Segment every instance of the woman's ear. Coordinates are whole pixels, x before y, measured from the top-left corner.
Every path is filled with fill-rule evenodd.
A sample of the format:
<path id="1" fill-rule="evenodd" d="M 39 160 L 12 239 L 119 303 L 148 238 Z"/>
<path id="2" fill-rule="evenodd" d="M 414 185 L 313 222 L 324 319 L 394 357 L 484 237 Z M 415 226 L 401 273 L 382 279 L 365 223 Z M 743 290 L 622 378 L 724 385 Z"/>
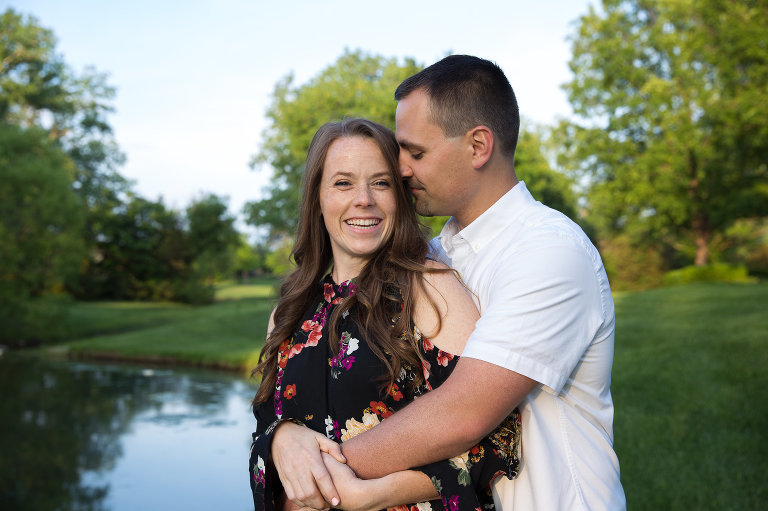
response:
<path id="1" fill-rule="evenodd" d="M 472 145 L 472 158 L 473 168 L 478 169 L 484 166 L 491 158 L 494 146 L 494 139 L 493 134 L 488 127 L 481 125 L 470 130 L 469 134 Z"/>

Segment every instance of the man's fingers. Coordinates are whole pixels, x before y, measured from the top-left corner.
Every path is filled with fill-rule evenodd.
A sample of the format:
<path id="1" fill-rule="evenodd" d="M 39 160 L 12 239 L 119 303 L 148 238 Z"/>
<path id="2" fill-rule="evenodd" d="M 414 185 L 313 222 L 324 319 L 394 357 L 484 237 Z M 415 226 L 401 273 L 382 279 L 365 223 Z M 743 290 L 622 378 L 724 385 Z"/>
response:
<path id="1" fill-rule="evenodd" d="M 318 443 L 321 452 L 324 452 L 332 456 L 341 463 L 346 463 L 346 459 L 343 454 L 341 448 L 340 444 L 332 440 L 322 436 L 318 434 Z"/>

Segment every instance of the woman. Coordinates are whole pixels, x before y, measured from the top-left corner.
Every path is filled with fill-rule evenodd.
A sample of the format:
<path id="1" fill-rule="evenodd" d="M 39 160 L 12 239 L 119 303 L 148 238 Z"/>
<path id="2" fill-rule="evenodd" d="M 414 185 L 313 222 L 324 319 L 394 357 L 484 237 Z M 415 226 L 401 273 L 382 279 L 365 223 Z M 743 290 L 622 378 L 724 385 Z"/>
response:
<path id="1" fill-rule="evenodd" d="M 292 254 L 297 267 L 282 284 L 279 302 L 270 319 L 269 334 L 256 371 L 264 375 L 253 404 L 257 427 L 251 452 L 251 484 L 256 509 L 271 509 L 284 494 L 278 479 L 268 465 L 270 442 L 275 426 L 286 419 L 298 422 L 341 442 L 372 427 L 421 394 L 439 385 L 451 372 L 478 315 L 465 288 L 448 268 L 428 259 L 428 246 L 398 172 L 398 145 L 391 130 L 364 119 L 349 119 L 321 126 L 312 141 L 307 158 L 297 236 Z M 518 464 L 519 416 L 515 413 L 491 435 L 461 456 L 376 480 L 356 481 L 351 472 L 333 474 L 355 487 L 340 488 L 342 509 L 380 509 L 428 499 L 431 509 L 472 509 L 493 506 L 489 483 L 499 475 L 515 476 Z"/>

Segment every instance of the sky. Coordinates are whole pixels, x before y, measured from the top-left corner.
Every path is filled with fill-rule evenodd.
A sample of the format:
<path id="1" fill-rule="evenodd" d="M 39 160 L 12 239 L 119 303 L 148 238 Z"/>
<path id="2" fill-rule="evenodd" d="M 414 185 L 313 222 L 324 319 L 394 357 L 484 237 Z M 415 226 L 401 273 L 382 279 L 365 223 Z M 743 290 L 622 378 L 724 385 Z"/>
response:
<path id="1" fill-rule="evenodd" d="M 108 75 L 108 83 L 118 89 L 109 120 L 118 144 L 128 159 L 119 173 L 135 182 L 134 189 L 148 200 L 162 198 L 167 206 L 180 210 L 205 192 L 227 197 L 231 211 L 238 216 L 245 202 L 262 197 L 270 175 L 269 166 L 252 169 L 248 163 L 259 150 L 267 120 L 265 115 L 276 82 L 292 72 L 295 85 L 302 85 L 337 60 L 347 48 L 402 61 L 408 56 L 426 66 L 451 53 L 473 54 L 496 62 L 505 72 L 516 93 L 523 118 L 542 125 L 572 114 L 561 85 L 572 78 L 567 64 L 571 54 L 568 36 L 574 35 L 576 21 L 595 0 L 488 0 L 484 2 L 441 0 L 370 2 L 343 0 L 114 0 L 0 0 L 0 11 L 10 7 L 23 14 L 35 16 L 39 24 L 53 31 L 58 40 L 57 51 L 78 74 L 88 66 Z"/>

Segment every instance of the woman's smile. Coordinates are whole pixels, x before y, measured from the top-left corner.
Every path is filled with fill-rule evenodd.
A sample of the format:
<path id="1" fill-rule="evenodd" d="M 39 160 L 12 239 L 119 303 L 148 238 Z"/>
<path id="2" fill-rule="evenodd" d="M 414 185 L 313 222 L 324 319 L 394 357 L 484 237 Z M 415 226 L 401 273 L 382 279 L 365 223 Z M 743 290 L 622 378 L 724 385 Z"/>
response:
<path id="1" fill-rule="evenodd" d="M 396 202 L 391 172 L 379 148 L 372 139 L 354 136 L 336 139 L 329 147 L 323 168 L 319 196 L 320 207 L 332 249 L 335 272 L 348 278 L 356 276 L 369 259 L 392 235 L 395 218 Z"/>

